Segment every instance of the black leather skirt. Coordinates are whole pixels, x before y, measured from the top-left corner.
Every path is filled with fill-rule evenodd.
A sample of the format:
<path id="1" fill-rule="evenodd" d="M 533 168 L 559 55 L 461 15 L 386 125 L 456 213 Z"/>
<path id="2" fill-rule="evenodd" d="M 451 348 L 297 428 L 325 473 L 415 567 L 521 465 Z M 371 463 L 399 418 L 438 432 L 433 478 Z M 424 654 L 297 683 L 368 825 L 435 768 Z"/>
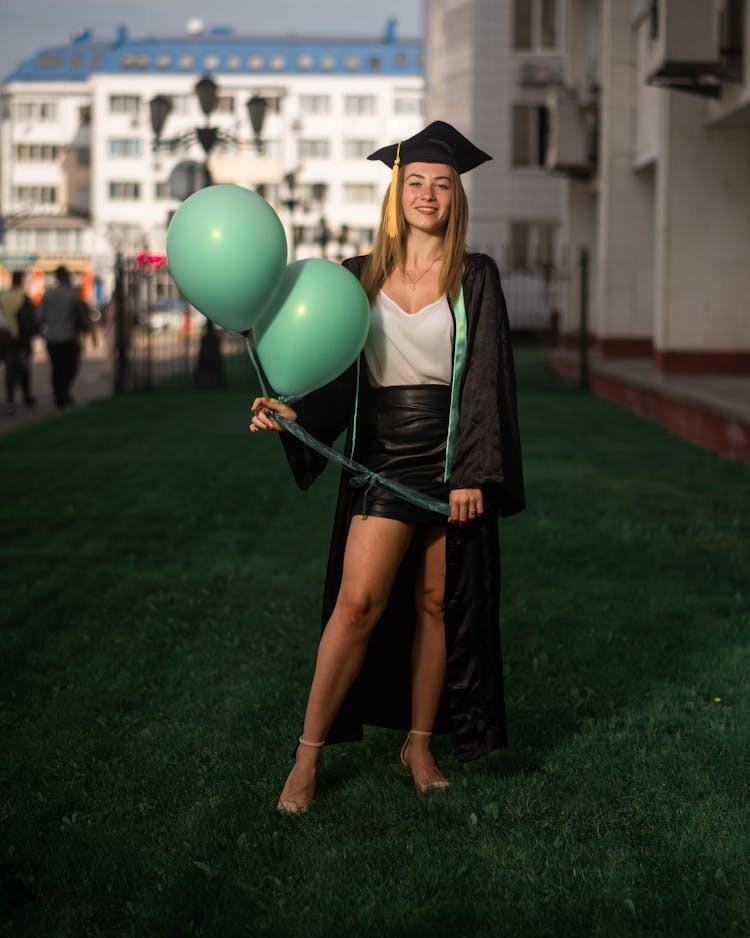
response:
<path id="1" fill-rule="evenodd" d="M 410 385 L 366 389 L 361 402 L 357 428 L 358 440 L 356 450 L 357 461 L 386 478 L 391 479 L 442 502 L 448 502 L 448 485 L 443 481 L 451 390 L 448 385 Z M 352 500 L 351 515 L 367 515 L 390 518 L 409 523 L 442 524 L 447 522 L 447 517 L 403 499 L 388 489 L 376 484 L 369 488 L 362 486 L 357 489 Z"/>

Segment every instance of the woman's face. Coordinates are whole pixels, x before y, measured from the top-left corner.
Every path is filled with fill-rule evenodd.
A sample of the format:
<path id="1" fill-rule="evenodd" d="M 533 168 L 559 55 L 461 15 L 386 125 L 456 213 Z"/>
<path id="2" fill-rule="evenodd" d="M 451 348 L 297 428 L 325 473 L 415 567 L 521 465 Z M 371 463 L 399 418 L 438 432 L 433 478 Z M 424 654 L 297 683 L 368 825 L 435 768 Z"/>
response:
<path id="1" fill-rule="evenodd" d="M 413 162 L 405 165 L 402 205 L 407 224 L 413 228 L 429 233 L 444 233 L 450 213 L 452 188 L 450 167 L 444 164 Z"/>

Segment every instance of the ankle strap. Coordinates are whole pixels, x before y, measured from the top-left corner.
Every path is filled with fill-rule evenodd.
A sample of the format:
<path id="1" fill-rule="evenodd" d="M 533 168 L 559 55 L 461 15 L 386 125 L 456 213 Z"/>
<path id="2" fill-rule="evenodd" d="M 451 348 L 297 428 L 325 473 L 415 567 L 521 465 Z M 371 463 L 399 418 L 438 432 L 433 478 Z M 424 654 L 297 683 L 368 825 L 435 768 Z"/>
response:
<path id="1" fill-rule="evenodd" d="M 322 748 L 325 744 L 325 740 L 318 742 L 311 742 L 304 740 L 302 736 L 300 736 L 298 741 L 301 745 L 313 748 Z"/>
<path id="2" fill-rule="evenodd" d="M 425 731 L 414 729 L 409 730 L 409 735 L 427 736 L 428 737 L 432 735 L 432 731 Z"/>

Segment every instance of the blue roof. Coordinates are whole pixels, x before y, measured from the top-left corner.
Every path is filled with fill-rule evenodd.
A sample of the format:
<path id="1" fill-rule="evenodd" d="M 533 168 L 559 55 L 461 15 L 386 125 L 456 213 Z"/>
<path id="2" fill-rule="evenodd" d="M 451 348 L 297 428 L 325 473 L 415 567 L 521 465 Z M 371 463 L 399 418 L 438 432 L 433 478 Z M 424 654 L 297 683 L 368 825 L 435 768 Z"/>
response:
<path id="1" fill-rule="evenodd" d="M 391 30 L 381 39 L 314 38 L 290 37 L 265 38 L 238 37 L 225 27 L 199 34 L 170 39 L 131 39 L 123 28 L 112 42 L 95 41 L 88 30 L 67 45 L 44 48 L 15 69 L 4 81 L 84 81 L 93 73 L 124 74 L 219 74 L 228 75 L 267 74 L 375 74 L 417 76 L 422 74 L 420 39 L 396 39 Z"/>

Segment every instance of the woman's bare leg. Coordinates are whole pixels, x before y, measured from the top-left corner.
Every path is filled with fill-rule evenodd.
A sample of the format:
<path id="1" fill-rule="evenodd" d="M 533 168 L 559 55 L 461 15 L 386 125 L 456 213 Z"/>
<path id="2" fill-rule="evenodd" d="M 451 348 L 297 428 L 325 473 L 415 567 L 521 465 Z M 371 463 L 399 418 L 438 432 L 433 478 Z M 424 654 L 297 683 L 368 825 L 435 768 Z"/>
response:
<path id="1" fill-rule="evenodd" d="M 345 551 L 341 585 L 335 607 L 321 637 L 303 728 L 303 739 L 313 743 L 325 739 L 328 729 L 362 665 L 369 637 L 385 606 L 399 566 L 413 536 L 414 526 L 386 518 L 354 516 L 351 521 Z M 296 760 L 279 799 L 282 809 L 288 811 L 305 810 L 312 801 L 316 773 L 321 760 L 320 750 L 300 745 Z"/>
<path id="2" fill-rule="evenodd" d="M 412 653 L 412 729 L 431 732 L 434 725 L 444 684 L 446 665 L 446 647 L 443 608 L 445 569 L 445 528 L 431 527 L 425 531 L 425 547 L 416 584 L 417 621 Z M 420 790 L 435 787 L 445 787 L 447 783 L 430 752 L 430 736 L 410 735 L 405 756 L 413 775 L 415 786 Z"/>

